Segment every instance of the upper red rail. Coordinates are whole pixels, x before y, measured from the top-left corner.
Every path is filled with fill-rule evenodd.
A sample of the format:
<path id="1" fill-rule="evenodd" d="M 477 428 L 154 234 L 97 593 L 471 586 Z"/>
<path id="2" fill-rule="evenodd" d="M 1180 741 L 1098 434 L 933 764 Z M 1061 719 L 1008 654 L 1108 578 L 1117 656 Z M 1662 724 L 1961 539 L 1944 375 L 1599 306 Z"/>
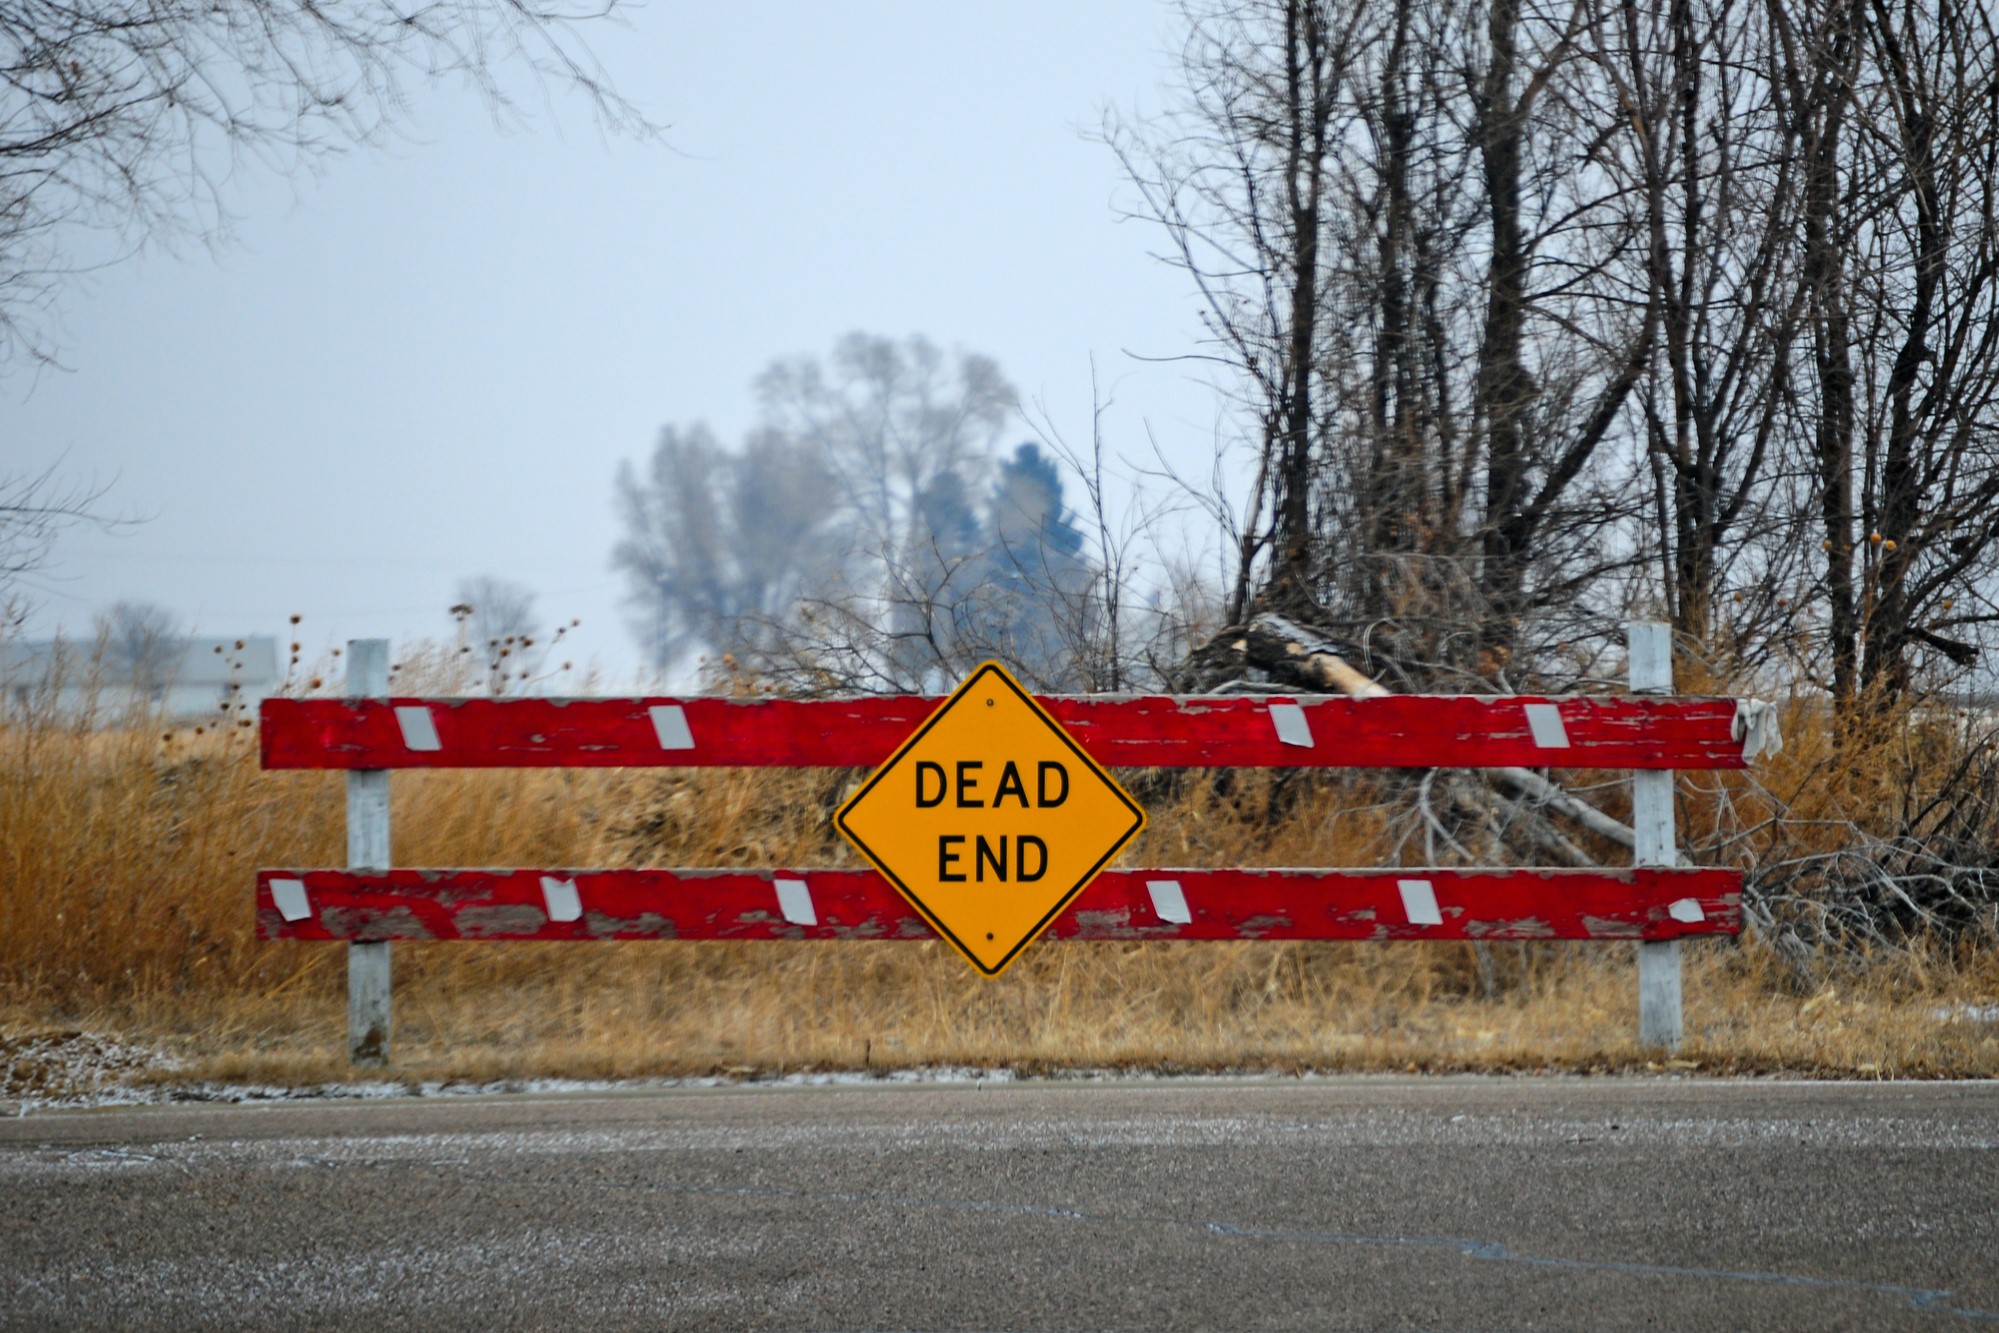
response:
<path id="1" fill-rule="evenodd" d="M 1742 768 L 1742 742 L 1732 736 L 1737 703 L 1730 699 L 1404 695 L 1373 698 L 1198 696 L 1049 696 L 1039 700 L 1094 758 L 1105 765 L 1180 767 L 1524 767 L 1652 769 Z M 266 768 L 357 769 L 524 767 L 872 767 L 880 764 L 939 705 L 936 697 L 898 696 L 815 701 L 697 697 L 562 699 L 266 699 L 262 705 L 262 756 Z"/>

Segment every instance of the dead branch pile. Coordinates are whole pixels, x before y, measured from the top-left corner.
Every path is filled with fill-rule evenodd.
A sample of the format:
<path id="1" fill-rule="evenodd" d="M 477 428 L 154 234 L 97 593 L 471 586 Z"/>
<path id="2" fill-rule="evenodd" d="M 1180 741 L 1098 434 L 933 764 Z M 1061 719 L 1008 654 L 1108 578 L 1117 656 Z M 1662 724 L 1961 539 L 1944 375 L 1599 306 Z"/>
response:
<path id="1" fill-rule="evenodd" d="M 1685 775 L 1681 798 L 1682 858 L 1686 863 L 1740 865 L 1747 873 L 1744 908 L 1748 930 L 1771 943 L 1802 977 L 1815 976 L 1833 955 L 1850 957 L 1927 940 L 1987 944 L 1999 939 L 1999 726 L 1964 709 L 1901 711 L 1866 734 L 1838 734 L 1827 710 L 1794 704 L 1786 728 L 1800 733 L 1797 758 L 1735 774 Z M 1398 835 L 1383 854 L 1417 853 L 1428 864 L 1538 863 L 1589 866 L 1620 861 L 1633 844 L 1632 830 L 1612 813 L 1623 796 L 1622 773 L 1583 785 L 1591 800 L 1542 772 L 1510 768 L 1390 774 L 1381 780 L 1385 796 L 1399 805 Z M 1335 693 L 1358 699 L 1393 693 L 1356 663 L 1370 659 L 1362 644 L 1265 613 L 1216 634 L 1185 659 L 1171 684 L 1182 692 Z M 1376 673 L 1422 679 L 1421 665 L 1375 663 Z"/>

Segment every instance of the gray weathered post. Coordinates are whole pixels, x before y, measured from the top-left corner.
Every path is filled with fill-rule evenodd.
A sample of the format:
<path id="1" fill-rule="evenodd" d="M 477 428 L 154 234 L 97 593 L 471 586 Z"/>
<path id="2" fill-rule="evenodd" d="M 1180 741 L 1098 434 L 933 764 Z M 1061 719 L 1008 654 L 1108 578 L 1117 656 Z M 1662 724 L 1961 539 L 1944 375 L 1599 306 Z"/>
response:
<path id="1" fill-rule="evenodd" d="M 1641 941 L 1638 947 L 1639 1003 L 1639 1034 L 1641 1045 L 1677 1050 L 1683 1037 L 1682 975 L 1679 941 Z M 1674 804 L 1674 773 L 1670 770 L 1638 770 L 1633 773 L 1634 866 L 1674 867 L 1677 862 Z M 1671 627 L 1664 623 L 1637 621 L 1628 623 L 1629 685 L 1634 694 L 1669 694 L 1673 691 Z"/>
<path id="2" fill-rule="evenodd" d="M 359 1065 L 387 1065 L 389 1057 L 391 1030 L 391 974 L 390 945 L 386 940 L 348 944 L 348 1006 L 350 1062 Z M 349 868 L 385 869 L 390 866 L 390 773 L 386 770 L 350 770 L 347 777 L 347 822 Z M 388 697 L 388 641 L 379 638 L 347 641 L 347 694 L 352 697 Z"/>

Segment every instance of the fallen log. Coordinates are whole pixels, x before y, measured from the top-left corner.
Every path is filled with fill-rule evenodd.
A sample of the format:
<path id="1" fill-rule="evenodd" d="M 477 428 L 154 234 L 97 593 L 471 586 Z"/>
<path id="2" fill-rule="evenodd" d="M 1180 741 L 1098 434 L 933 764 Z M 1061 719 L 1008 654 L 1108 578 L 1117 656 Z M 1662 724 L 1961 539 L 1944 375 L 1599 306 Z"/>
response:
<path id="1" fill-rule="evenodd" d="M 1279 615 L 1265 613 L 1254 618 L 1240 642 L 1249 662 L 1262 668 L 1283 670 L 1322 690 L 1336 691 L 1356 700 L 1390 695 L 1394 693 L 1348 663 L 1332 642 Z M 1547 809 L 1555 811 L 1584 828 L 1629 850 L 1636 846 L 1634 830 L 1524 767 L 1476 770 L 1484 776 Z M 1576 856 L 1588 857 L 1566 839 L 1561 839 Z"/>

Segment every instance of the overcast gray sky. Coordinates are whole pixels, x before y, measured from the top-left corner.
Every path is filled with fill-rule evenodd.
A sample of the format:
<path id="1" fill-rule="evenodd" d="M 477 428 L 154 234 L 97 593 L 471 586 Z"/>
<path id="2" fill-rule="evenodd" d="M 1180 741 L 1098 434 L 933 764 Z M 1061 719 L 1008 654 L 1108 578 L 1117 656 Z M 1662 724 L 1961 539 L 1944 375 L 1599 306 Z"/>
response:
<path id="1" fill-rule="evenodd" d="M 425 94 L 409 141 L 344 157 L 316 180 L 244 179 L 235 191 L 241 235 L 221 256 L 148 254 L 69 289 L 61 308 L 64 370 L 0 379 L 6 472 L 57 460 L 72 477 L 112 483 L 106 506 L 145 519 L 117 536 L 72 530 L 37 586 L 32 634 L 87 630 L 92 613 L 120 597 L 158 601 L 210 634 L 283 632 L 286 615 L 303 613 L 309 650 L 352 636 L 444 636 L 457 579 L 488 572 L 528 584 L 547 618 L 582 617 L 576 653 L 626 673 L 637 664 L 610 569 L 612 477 L 620 460 L 643 457 L 663 424 L 704 419 L 730 440 L 754 419 L 751 379 L 775 354 L 824 353 L 842 331 L 912 334 L 995 356 L 1018 387 L 1078 440 L 1089 434 L 1091 355 L 1116 402 L 1108 421 L 1113 448 L 1142 461 L 1148 428 L 1180 463 L 1202 472 L 1218 406 L 1195 369 L 1132 361 L 1190 351 L 1199 328 L 1184 279 L 1150 256 L 1160 237 L 1115 215 L 1120 179 L 1109 151 L 1084 137 L 1105 104 L 1157 106 L 1171 69 L 1172 16 L 1153 0 L 1086 3 L 697 5 L 656 1 L 592 40 L 623 91 L 669 129 L 670 148 L 604 140 L 579 99 L 559 97 L 522 132 L 499 129 L 475 98 L 447 88 Z"/>

